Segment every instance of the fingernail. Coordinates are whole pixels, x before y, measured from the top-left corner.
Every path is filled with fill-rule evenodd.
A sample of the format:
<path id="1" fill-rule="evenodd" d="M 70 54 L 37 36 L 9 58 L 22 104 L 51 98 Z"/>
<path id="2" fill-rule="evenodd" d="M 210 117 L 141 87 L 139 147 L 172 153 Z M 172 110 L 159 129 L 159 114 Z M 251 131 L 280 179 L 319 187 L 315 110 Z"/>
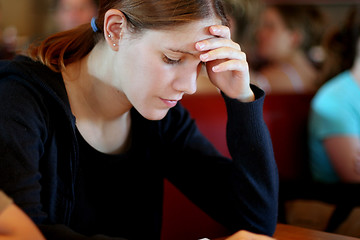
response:
<path id="1" fill-rule="evenodd" d="M 219 70 L 219 66 L 214 66 L 213 68 L 212 66 L 212 71 L 215 72 L 217 72 Z"/>
<path id="2" fill-rule="evenodd" d="M 201 54 L 200 57 L 201 60 L 204 61 L 210 56 L 207 54 Z"/>
<path id="3" fill-rule="evenodd" d="M 204 49 L 205 45 L 204 43 L 199 42 L 196 44 L 199 50 L 200 50 Z"/>
<path id="4" fill-rule="evenodd" d="M 212 31 L 215 33 L 219 33 L 220 29 L 219 31 L 219 28 L 215 27 L 212 27 Z"/>

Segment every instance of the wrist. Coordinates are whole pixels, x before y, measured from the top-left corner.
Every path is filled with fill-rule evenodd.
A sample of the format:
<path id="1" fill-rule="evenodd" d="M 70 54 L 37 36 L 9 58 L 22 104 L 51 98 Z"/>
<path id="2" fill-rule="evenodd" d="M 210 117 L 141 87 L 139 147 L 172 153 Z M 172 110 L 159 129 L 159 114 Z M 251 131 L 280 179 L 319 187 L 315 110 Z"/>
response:
<path id="1" fill-rule="evenodd" d="M 251 102 L 255 100 L 255 96 L 252 90 L 249 87 L 249 91 L 246 93 L 240 95 L 237 99 L 238 100 L 241 102 Z"/>

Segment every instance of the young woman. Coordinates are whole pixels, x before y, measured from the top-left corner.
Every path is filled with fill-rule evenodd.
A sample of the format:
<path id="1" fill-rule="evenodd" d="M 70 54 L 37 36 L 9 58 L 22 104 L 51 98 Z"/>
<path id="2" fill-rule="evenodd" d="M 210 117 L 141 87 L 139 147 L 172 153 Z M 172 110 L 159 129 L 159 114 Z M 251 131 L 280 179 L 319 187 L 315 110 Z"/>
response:
<path id="1" fill-rule="evenodd" d="M 264 62 L 261 66 L 257 68 L 253 79 L 254 83 L 261 87 L 268 93 L 311 93 L 316 91 L 319 86 L 319 72 L 314 61 L 310 56 L 310 50 L 321 44 L 322 35 L 324 27 L 323 25 L 324 21 L 322 14 L 319 9 L 314 6 L 308 6 L 284 5 L 280 4 L 278 5 L 270 5 L 265 8 L 262 15 L 260 26 L 257 33 L 257 54 Z"/>
<path id="2" fill-rule="evenodd" d="M 23 56 L 1 64 L 0 99 L 3 103 L 0 107 L 0 185 L 14 200 L 39 226 L 46 239 L 82 239 L 93 236 L 100 239 L 108 237 L 131 239 L 159 239 L 161 227 L 163 179 L 167 178 L 194 202 L 214 218 L 232 231 L 246 230 L 257 234 L 240 232 L 233 236 L 237 239 L 262 239 L 273 234 L 276 225 L 278 185 L 278 177 L 270 138 L 262 116 L 263 91 L 249 84 L 249 73 L 245 55 L 237 44 L 232 41 L 220 0 L 163 0 L 157 1 L 108 0 L 100 2 L 98 15 L 91 22 L 70 31 L 55 34 L 29 50 L 31 59 Z M 196 77 L 204 63 L 212 83 L 221 90 L 228 109 L 228 144 L 233 160 L 222 157 L 201 134 L 187 112 L 179 103 L 184 94 L 193 94 L 196 90 Z"/>

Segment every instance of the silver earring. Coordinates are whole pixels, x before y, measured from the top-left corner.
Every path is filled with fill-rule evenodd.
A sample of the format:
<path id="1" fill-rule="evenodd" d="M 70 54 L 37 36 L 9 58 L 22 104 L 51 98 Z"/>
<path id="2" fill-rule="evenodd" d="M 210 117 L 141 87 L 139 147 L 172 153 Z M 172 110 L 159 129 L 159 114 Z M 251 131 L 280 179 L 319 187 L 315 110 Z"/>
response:
<path id="1" fill-rule="evenodd" d="M 111 34 L 110 35 L 109 33 L 108 38 L 111 38 Z"/>
<path id="2" fill-rule="evenodd" d="M 113 43 L 114 48 L 116 45 L 116 43 Z"/>

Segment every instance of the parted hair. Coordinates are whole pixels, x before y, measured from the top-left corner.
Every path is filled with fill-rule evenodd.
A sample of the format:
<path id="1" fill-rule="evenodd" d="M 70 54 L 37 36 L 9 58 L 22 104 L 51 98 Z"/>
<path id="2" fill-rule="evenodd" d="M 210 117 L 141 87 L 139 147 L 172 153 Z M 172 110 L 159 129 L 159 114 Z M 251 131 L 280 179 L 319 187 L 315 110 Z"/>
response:
<path id="1" fill-rule="evenodd" d="M 185 24 L 191 21 L 199 20 L 211 17 L 216 17 L 220 19 L 224 25 L 228 24 L 222 1 L 223 0 L 100 0 L 99 3 L 98 13 L 96 18 L 97 32 L 93 31 L 90 23 L 84 24 L 76 28 L 66 31 L 53 34 L 39 43 L 32 44 L 29 48 L 28 53 L 31 58 L 36 61 L 40 61 L 54 71 L 58 72 L 62 70 L 69 64 L 79 60 L 84 57 L 92 50 L 96 43 L 104 38 L 103 29 L 103 25 L 105 14 L 109 9 L 118 9 L 124 14 L 129 24 L 128 25 L 134 33 L 140 33 L 146 29 L 164 29 Z"/>

